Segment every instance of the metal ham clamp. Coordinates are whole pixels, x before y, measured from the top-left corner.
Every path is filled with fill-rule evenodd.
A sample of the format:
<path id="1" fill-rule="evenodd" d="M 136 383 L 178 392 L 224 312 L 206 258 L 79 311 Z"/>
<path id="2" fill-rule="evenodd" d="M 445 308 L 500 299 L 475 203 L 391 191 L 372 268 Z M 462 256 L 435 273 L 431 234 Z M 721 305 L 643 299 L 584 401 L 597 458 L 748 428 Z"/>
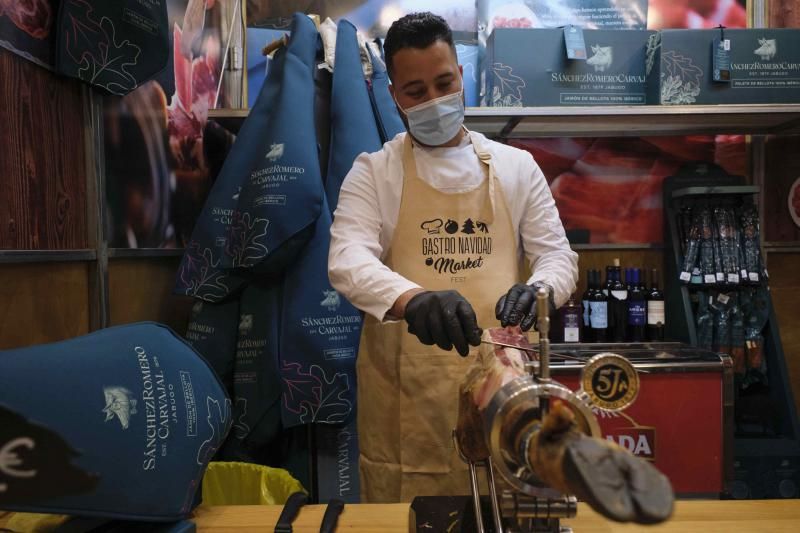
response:
<path id="1" fill-rule="evenodd" d="M 650 464 L 602 438 L 594 409 L 622 410 L 635 400 L 639 385 L 638 376 L 633 366 L 623 356 L 609 353 L 599 354 L 587 360 L 581 376 L 581 390 L 575 392 L 550 378 L 549 316 L 546 290 L 537 292 L 539 341 L 538 362 L 525 355 L 534 352 L 521 332 L 497 328 L 484 331 L 484 343 L 474 366 L 470 368 L 459 390 L 459 417 L 453 436 L 459 454 L 469 467 L 475 526 L 472 530 L 480 532 L 566 532 L 571 530 L 560 525 L 560 519 L 575 517 L 578 498 L 609 519 L 624 522 L 653 523 L 665 520 L 671 515 L 674 497 L 669 480 Z M 491 524 L 484 524 L 477 469 L 483 467 L 488 478 Z M 497 481 L 505 482 L 502 491 Z"/>

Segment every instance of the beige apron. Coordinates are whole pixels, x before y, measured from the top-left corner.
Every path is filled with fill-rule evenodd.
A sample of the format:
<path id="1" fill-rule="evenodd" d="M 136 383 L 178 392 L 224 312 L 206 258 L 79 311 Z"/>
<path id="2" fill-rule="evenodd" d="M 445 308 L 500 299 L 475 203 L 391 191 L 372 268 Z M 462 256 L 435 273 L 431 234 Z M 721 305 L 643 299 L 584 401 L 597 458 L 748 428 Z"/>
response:
<path id="1" fill-rule="evenodd" d="M 463 358 L 455 352 L 424 345 L 408 331 L 405 321 L 382 323 L 368 316 L 364 324 L 357 363 L 358 391 L 358 419 L 362 502 L 381 502 L 409 501 L 418 495 L 449 495 L 469 493 L 467 469 L 455 451 L 451 436 L 457 417 L 458 387 L 477 350 L 472 347 L 469 357 Z M 403 155 L 404 183 L 397 225 L 385 264 L 391 269 L 428 290 L 456 290 L 472 304 L 482 328 L 498 325 L 493 312 L 496 302 L 518 279 L 517 238 L 499 181 L 494 174 L 490 156 L 472 134 L 472 145 L 481 161 L 486 165 L 488 178 L 476 189 L 461 193 L 446 193 L 436 190 L 418 177 L 410 137 L 406 135 Z"/>

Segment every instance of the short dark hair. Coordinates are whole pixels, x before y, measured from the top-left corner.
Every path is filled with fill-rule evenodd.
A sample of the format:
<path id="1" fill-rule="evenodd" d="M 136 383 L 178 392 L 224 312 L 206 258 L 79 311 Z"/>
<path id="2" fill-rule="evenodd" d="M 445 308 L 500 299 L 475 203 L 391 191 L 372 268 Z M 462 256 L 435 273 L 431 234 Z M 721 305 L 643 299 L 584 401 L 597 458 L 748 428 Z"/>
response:
<path id="1" fill-rule="evenodd" d="M 388 30 L 384 44 L 384 54 L 388 72 L 391 77 L 393 70 L 393 56 L 402 49 L 407 48 L 425 49 L 440 39 L 451 47 L 455 58 L 456 52 L 451 29 L 443 18 L 430 12 L 419 12 L 406 15 L 394 22 Z"/>

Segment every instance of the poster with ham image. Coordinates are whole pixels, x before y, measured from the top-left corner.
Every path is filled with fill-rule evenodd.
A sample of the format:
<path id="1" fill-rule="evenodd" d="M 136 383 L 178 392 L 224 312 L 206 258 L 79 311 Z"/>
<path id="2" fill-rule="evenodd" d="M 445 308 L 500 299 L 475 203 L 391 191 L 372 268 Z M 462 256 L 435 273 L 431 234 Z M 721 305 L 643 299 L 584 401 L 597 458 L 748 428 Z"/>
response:
<path id="1" fill-rule="evenodd" d="M 53 61 L 53 27 L 59 4 L 54 0 L 0 0 L 0 46 L 29 60 L 45 68 L 52 69 Z"/>
<path id="2" fill-rule="evenodd" d="M 104 125 L 107 211 L 106 230 L 110 247 L 121 248 L 149 248 L 184 247 L 233 136 L 207 120 L 209 109 L 228 106 L 232 95 L 226 94 L 226 85 L 220 82 L 228 39 L 227 30 L 241 14 L 241 0 L 168 0 L 168 11 L 171 34 L 172 53 L 166 69 L 156 78 L 122 98 L 104 98 Z"/>
<path id="3" fill-rule="evenodd" d="M 684 163 L 700 161 L 718 164 L 730 174 L 747 175 L 748 168 L 745 135 L 712 135 L 708 136 L 675 136 L 653 137 L 520 139 L 511 143 L 530 152 L 539 164 L 548 180 L 571 244 L 608 244 L 661 243 L 663 239 L 662 203 L 661 184 L 664 178 L 674 174 Z M 746 27 L 746 11 L 744 1 L 728 0 L 648 0 L 647 29 L 682 28 L 708 28 L 723 24 L 728 27 Z M 494 18 L 494 25 L 517 24 L 510 15 L 506 20 Z"/>
<path id="4" fill-rule="evenodd" d="M 576 244 L 659 243 L 663 241 L 661 184 L 664 178 L 674 174 L 686 163 L 700 161 L 716 163 L 731 174 L 745 175 L 747 170 L 745 136 L 718 136 L 687 136 L 596 138 L 559 138 L 514 140 L 510 144 L 531 152 L 547 178 L 570 242 Z"/>

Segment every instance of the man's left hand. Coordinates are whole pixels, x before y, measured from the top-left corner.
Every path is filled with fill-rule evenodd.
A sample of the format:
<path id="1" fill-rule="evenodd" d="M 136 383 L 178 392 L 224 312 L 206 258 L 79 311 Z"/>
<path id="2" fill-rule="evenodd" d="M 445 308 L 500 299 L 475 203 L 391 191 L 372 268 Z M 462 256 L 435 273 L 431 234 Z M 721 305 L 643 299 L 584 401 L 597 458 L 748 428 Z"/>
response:
<path id="1" fill-rule="evenodd" d="M 495 309 L 496 317 L 500 322 L 502 327 L 519 325 L 523 331 L 529 331 L 536 321 L 537 309 L 537 292 L 540 287 L 544 287 L 548 292 L 548 299 L 551 315 L 554 313 L 553 291 L 546 284 L 535 283 L 531 285 L 518 283 L 511 287 L 508 292 L 499 299 Z"/>

